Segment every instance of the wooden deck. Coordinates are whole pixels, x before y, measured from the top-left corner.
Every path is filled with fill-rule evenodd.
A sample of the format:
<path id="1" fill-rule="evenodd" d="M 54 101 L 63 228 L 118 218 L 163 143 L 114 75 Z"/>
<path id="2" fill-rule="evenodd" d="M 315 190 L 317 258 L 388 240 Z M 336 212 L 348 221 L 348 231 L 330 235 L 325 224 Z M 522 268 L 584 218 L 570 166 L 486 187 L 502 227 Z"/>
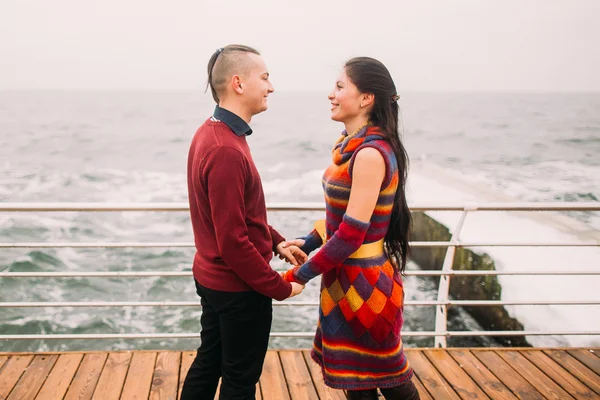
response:
<path id="1" fill-rule="evenodd" d="M 600 399 L 600 349 L 407 349 L 407 355 L 416 373 L 415 383 L 418 387 L 423 400 L 434 399 Z M 176 399 L 187 370 L 194 357 L 194 352 L 164 352 L 135 351 L 131 352 L 51 353 L 0 353 L 0 400 L 54 399 Z M 260 381 L 257 387 L 257 399 L 266 400 L 345 399 L 343 392 L 325 387 L 319 369 L 311 360 L 307 351 L 294 350 L 268 351 Z"/>

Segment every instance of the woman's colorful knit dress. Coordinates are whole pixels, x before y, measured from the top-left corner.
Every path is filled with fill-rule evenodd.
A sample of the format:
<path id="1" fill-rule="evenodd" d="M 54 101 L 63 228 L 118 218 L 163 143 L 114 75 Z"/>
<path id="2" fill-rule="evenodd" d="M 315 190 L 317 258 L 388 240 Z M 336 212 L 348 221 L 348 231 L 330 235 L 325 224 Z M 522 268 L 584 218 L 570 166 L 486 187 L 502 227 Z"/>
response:
<path id="1" fill-rule="evenodd" d="M 361 245 L 376 242 L 384 238 L 388 229 L 399 177 L 396 157 L 390 145 L 383 137 L 377 127 L 368 126 L 351 135 L 342 134 L 333 151 L 333 164 L 324 172 L 323 181 L 326 204 L 326 227 L 328 240 L 318 253 L 303 265 L 290 270 L 286 275 L 286 280 L 304 283 L 322 273 L 319 319 L 311 357 L 322 366 L 324 381 L 328 386 L 339 389 L 360 389 L 385 388 L 401 385 L 411 379 L 413 373 L 404 354 L 400 332 L 403 322 L 403 308 L 404 296 L 402 279 L 384 253 L 368 258 L 349 258 Z M 354 156 L 364 147 L 373 147 L 380 152 L 386 162 L 386 173 L 374 212 L 369 223 L 358 221 L 345 214 L 350 194 Z M 323 243 L 314 230 L 306 238 L 305 250 L 310 251 L 318 247 Z"/>

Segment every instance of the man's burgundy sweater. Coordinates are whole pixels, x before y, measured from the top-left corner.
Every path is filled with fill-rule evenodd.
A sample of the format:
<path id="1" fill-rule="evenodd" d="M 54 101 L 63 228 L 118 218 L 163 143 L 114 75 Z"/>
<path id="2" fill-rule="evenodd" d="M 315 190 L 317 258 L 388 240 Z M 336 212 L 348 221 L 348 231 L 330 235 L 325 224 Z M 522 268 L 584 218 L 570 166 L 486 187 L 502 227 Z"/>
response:
<path id="1" fill-rule="evenodd" d="M 236 292 L 254 290 L 277 300 L 283 300 L 291 294 L 291 285 L 285 281 L 269 265 L 274 247 L 285 239 L 268 224 L 264 194 L 260 177 L 252 159 L 245 135 L 234 133 L 228 125 L 221 121 L 209 119 L 197 131 L 191 144 L 188 159 L 188 189 L 190 208 L 196 251 L 193 267 L 193 275 L 199 284 L 213 290 Z"/>

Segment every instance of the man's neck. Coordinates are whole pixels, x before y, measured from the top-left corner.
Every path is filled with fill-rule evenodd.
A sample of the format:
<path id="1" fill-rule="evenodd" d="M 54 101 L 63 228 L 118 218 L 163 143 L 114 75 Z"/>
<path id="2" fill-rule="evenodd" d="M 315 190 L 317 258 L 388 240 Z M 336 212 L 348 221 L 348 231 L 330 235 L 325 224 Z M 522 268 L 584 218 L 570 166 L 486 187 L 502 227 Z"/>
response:
<path id="1" fill-rule="evenodd" d="M 218 106 L 235 114 L 244 120 L 248 124 L 250 123 L 252 115 L 244 108 L 241 104 L 233 102 L 221 101 Z"/>

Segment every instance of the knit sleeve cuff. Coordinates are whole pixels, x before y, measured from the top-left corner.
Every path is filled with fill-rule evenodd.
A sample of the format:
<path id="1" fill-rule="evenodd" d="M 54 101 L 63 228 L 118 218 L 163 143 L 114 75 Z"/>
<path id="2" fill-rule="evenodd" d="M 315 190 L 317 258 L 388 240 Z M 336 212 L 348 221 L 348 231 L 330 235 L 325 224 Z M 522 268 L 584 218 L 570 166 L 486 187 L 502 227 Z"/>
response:
<path id="1" fill-rule="evenodd" d="M 272 240 L 272 249 L 275 253 L 277 247 L 281 242 L 285 241 L 285 238 L 271 226 L 269 224 L 268 226 L 269 230 L 271 234 Z"/>
<path id="2" fill-rule="evenodd" d="M 369 228 L 370 224 L 370 221 L 365 222 L 361 221 L 349 216 L 348 214 L 344 214 L 343 218 L 343 222 L 361 231 L 365 231 Z"/>
<path id="3" fill-rule="evenodd" d="M 291 283 L 294 282 L 305 285 L 307 283 L 302 281 L 298 278 L 297 274 L 300 267 L 300 266 L 297 266 L 285 272 L 283 276 L 284 280 Z"/>
<path id="4" fill-rule="evenodd" d="M 305 242 L 301 249 L 305 254 L 309 255 L 313 251 L 322 246 L 322 239 L 316 230 L 317 229 L 313 229 L 310 233 L 305 236 L 298 238 L 304 240 Z"/>

